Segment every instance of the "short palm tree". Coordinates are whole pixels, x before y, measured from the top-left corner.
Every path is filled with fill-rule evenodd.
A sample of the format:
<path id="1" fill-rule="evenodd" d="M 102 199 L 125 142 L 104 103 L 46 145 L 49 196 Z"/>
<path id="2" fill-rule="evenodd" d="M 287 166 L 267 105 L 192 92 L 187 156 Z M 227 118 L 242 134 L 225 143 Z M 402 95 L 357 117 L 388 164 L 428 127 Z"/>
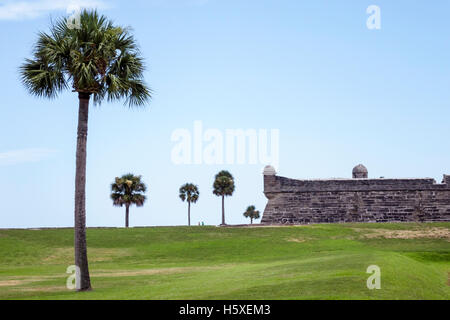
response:
<path id="1" fill-rule="evenodd" d="M 215 177 L 215 179 L 213 185 L 213 193 L 217 196 L 221 196 L 222 198 L 222 225 L 226 225 L 225 220 L 225 213 L 224 200 L 225 196 L 231 196 L 233 193 L 235 189 L 234 179 L 232 175 L 227 171 L 223 170 L 218 173 Z"/>
<path id="2" fill-rule="evenodd" d="M 142 181 L 142 177 L 134 175 L 130 173 L 124 175 L 121 177 L 116 177 L 114 182 L 111 185 L 111 197 L 114 206 L 125 206 L 126 211 L 125 220 L 125 227 L 128 228 L 129 226 L 129 210 L 130 206 L 134 204 L 138 207 L 143 206 L 146 199 L 145 193 L 147 189 L 146 185 Z"/>
<path id="3" fill-rule="evenodd" d="M 179 192 L 179 197 L 180 197 L 182 201 L 187 201 L 188 205 L 188 226 L 190 226 L 190 207 L 191 203 L 195 203 L 198 201 L 199 197 L 199 191 L 197 186 L 191 183 L 187 183 L 180 187 Z"/>
<path id="4" fill-rule="evenodd" d="M 77 142 L 76 153 L 75 202 L 75 264 L 79 269 L 79 282 L 77 286 L 78 291 L 91 290 L 88 264 L 85 225 L 86 216 L 85 207 L 86 163 L 86 151 L 89 102 L 92 96 L 94 103 L 98 104 L 105 99 L 111 101 L 122 99 L 130 106 L 144 105 L 150 99 L 150 91 L 143 82 L 143 76 L 144 66 L 135 41 L 127 28 L 116 26 L 105 17 L 94 11 L 83 10 L 80 15 L 80 25 L 76 28 L 69 27 L 67 18 L 60 19 L 52 25 L 49 33 L 40 32 L 34 48 L 32 59 L 27 59 L 20 69 L 22 82 L 31 94 L 39 97 L 54 98 L 65 89 L 70 89 L 78 94 L 79 102 Z"/>
<path id="5" fill-rule="evenodd" d="M 256 210 L 255 206 L 252 205 L 247 208 L 247 210 L 243 213 L 244 217 L 252 219 L 251 220 L 251 224 L 253 224 L 253 219 L 259 219 L 260 217 L 260 212 L 257 210 Z"/>

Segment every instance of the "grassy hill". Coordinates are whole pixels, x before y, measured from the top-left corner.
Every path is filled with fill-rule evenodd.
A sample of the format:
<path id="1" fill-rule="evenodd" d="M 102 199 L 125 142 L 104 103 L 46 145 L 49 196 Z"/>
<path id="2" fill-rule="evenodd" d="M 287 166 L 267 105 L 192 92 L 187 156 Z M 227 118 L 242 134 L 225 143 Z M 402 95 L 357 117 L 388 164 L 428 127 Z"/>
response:
<path id="1" fill-rule="evenodd" d="M 450 223 L 429 223 L 425 224 L 340 224 L 287 227 L 226 228 L 210 227 L 172 227 L 121 229 L 88 229 L 88 251 L 93 292 L 79 293 L 66 289 L 66 268 L 73 263 L 73 231 L 69 229 L 39 230 L 0 230 L 0 299 L 450 299 Z M 366 270 L 369 265 L 378 265 L 381 269 L 381 290 L 368 290 L 366 286 L 367 275 Z"/>

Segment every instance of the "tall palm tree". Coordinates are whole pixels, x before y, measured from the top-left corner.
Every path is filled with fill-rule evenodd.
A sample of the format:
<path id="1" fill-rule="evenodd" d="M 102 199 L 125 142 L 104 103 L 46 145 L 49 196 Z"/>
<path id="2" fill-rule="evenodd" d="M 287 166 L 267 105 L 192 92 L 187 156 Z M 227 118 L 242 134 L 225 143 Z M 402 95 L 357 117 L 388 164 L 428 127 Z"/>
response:
<path id="1" fill-rule="evenodd" d="M 143 206 L 146 199 L 145 193 L 147 189 L 145 184 L 141 181 L 142 177 L 134 175 L 130 173 L 124 175 L 121 177 L 116 177 L 114 182 L 111 185 L 111 197 L 114 206 L 119 206 L 121 207 L 125 205 L 126 210 L 125 221 L 125 227 L 128 228 L 129 226 L 129 207 L 134 204 L 138 207 Z"/>
<path id="2" fill-rule="evenodd" d="M 245 216 L 243 217 L 250 218 L 251 220 L 251 224 L 253 224 L 253 219 L 259 219 L 260 217 L 260 212 L 257 210 L 256 209 L 254 205 L 250 205 L 246 210 L 243 215 Z"/>
<path id="3" fill-rule="evenodd" d="M 218 173 L 215 177 L 215 178 L 213 186 L 213 193 L 217 196 L 221 196 L 222 198 L 222 224 L 220 225 L 226 225 L 225 220 L 225 213 L 224 200 L 225 196 L 231 196 L 233 193 L 235 189 L 234 179 L 232 175 L 227 171 L 223 170 Z"/>
<path id="4" fill-rule="evenodd" d="M 79 103 L 76 156 L 75 199 L 75 264 L 79 269 L 79 283 L 77 287 L 78 291 L 91 290 L 87 256 L 85 221 L 86 150 L 89 102 L 92 96 L 94 103 L 98 104 L 105 98 L 109 101 L 124 99 L 129 106 L 138 106 L 143 105 L 151 98 L 150 91 L 143 81 L 144 66 L 135 41 L 128 28 L 116 26 L 104 16 L 100 15 L 95 11 L 83 10 L 80 14 L 80 25 L 76 28 L 69 27 L 67 18 L 62 18 L 52 25 L 49 33 L 40 32 L 34 48 L 32 59 L 27 59 L 20 69 L 22 82 L 31 94 L 39 97 L 54 98 L 64 90 L 70 88 L 78 94 Z"/>
<path id="5" fill-rule="evenodd" d="M 180 187 L 179 192 L 179 196 L 183 202 L 186 201 L 188 202 L 188 226 L 190 226 L 190 207 L 191 203 L 195 203 L 198 201 L 199 197 L 199 191 L 197 186 L 191 183 L 187 183 Z"/>

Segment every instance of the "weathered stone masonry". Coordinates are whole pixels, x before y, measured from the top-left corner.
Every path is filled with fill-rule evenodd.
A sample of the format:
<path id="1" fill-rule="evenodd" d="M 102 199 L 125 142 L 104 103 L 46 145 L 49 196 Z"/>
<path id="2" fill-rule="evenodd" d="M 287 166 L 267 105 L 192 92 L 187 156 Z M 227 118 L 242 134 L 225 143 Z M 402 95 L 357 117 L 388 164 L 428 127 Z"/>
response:
<path id="1" fill-rule="evenodd" d="M 268 200 L 261 223 L 268 224 L 299 224 L 322 223 L 357 222 L 401 222 L 450 221 L 450 175 L 445 175 L 441 184 L 430 178 L 408 179 L 367 179 L 367 170 L 364 166 L 360 165 L 353 169 L 353 179 L 305 180 L 297 180 L 276 176 L 275 171 L 272 167 L 267 167 L 264 171 L 264 192 Z"/>

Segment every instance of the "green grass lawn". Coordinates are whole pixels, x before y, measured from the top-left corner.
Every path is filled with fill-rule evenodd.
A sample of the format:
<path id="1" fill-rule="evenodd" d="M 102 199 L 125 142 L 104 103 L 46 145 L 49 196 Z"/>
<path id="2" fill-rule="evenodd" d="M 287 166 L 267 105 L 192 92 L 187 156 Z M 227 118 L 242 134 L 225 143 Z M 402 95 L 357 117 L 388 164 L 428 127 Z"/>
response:
<path id="1" fill-rule="evenodd" d="M 0 230 L 0 299 L 450 299 L 450 223 L 428 223 L 424 224 L 340 224 L 282 227 L 234 228 L 202 227 L 173 227 L 118 229 L 88 229 L 88 251 L 93 292 L 79 293 L 66 289 L 66 268 L 73 263 L 73 231 L 69 229 L 41 230 Z M 367 275 L 366 270 L 369 265 L 378 265 L 381 269 L 381 290 L 369 290 L 366 286 Z"/>

